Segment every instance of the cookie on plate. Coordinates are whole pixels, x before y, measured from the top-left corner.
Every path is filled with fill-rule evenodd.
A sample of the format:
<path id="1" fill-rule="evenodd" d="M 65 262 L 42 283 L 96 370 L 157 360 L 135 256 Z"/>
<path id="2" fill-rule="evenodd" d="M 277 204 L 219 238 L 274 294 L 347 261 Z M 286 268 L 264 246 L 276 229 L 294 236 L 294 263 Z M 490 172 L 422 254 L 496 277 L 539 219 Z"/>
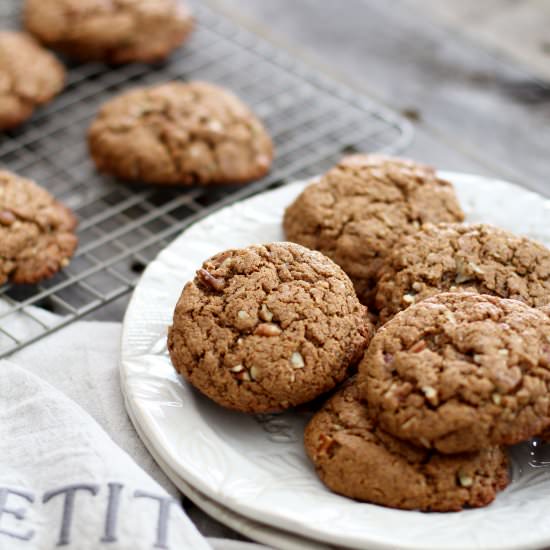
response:
<path id="1" fill-rule="evenodd" d="M 309 401 L 329 390 L 346 377 L 348 370 L 361 357 L 369 338 L 366 308 L 359 303 L 349 279 L 337 265 L 321 254 L 292 243 L 272 243 L 223 252 L 206 261 L 192 282 L 186 284 L 175 309 L 173 323 L 169 330 L 168 347 L 174 368 L 193 385 L 220 405 L 245 412 L 276 412 Z"/>
<path id="2" fill-rule="evenodd" d="M 67 264 L 77 245 L 77 238 L 74 232 L 77 222 L 72 212 L 65 206 L 53 198 L 48 192 L 31 181 L 6 171 L 0 171 L 0 285 L 11 279 L 14 283 L 33 284 L 54 274 Z"/>
<path id="3" fill-rule="evenodd" d="M 398 312 L 415 302 L 443 291 L 470 291 L 521 300 L 534 308 L 550 303 L 550 250 L 535 241 L 487 224 L 464 225 L 458 224 L 441 224 L 437 226 L 426 225 L 420 231 L 402 238 L 387 258 L 379 274 L 376 296 L 376 305 L 380 315 L 380 322 L 384 323 Z"/>
<path id="4" fill-rule="evenodd" d="M 345 158 L 318 181 L 308 186 L 287 209 L 284 216 L 284 228 L 287 239 L 324 253 L 341 266 L 351 278 L 361 301 L 369 306 L 373 305 L 378 270 L 400 236 L 417 231 L 423 223 L 458 222 L 463 221 L 463 213 L 456 198 L 452 184 L 439 178 L 431 167 L 407 160 L 379 155 L 354 155 Z"/>
<path id="5" fill-rule="evenodd" d="M 29 118 L 37 106 L 47 103 L 63 89 L 65 78 L 65 71 L 63 66 L 51 53 L 44 49 L 30 36 L 22 32 L 0 31 L 0 129 L 9 129 L 17 126 Z"/>
<path id="6" fill-rule="evenodd" d="M 453 455 L 446 455 L 420 448 L 399 440 L 380 429 L 368 414 L 366 404 L 361 400 L 357 385 L 352 381 L 339 390 L 311 420 L 305 430 L 305 448 L 324 484 L 334 492 L 359 500 L 396 508 L 443 512 L 460 510 L 465 507 L 481 507 L 493 501 L 498 491 L 503 489 L 508 484 L 507 457 L 500 447 L 495 446 L 473 453 Z"/>
<path id="7" fill-rule="evenodd" d="M 172 82 L 164 84 L 133 89 L 107 102 L 101 109 L 89 131 L 89 148 L 98 169 L 126 180 L 138 180 L 151 183 L 188 185 L 196 183 L 203 184 L 243 183 L 260 178 L 268 172 L 273 154 L 271 140 L 260 121 L 236 96 L 221 87 L 202 82 Z"/>
<path id="8" fill-rule="evenodd" d="M 365 397 L 382 428 L 401 439 L 446 453 L 474 451 L 494 445 L 511 445 L 532 437 L 550 425 L 550 319 L 538 310 L 519 301 L 472 293 L 443 293 L 413 305 L 396 315 L 376 333 L 358 369 Z"/>
<path id="9" fill-rule="evenodd" d="M 71 57 L 83 60 L 99 60 L 115 64 L 131 62 L 152 62 L 164 59 L 187 38 L 193 27 L 192 16 L 182 0 L 25 0 L 23 16 L 25 28 L 44 44 Z"/>

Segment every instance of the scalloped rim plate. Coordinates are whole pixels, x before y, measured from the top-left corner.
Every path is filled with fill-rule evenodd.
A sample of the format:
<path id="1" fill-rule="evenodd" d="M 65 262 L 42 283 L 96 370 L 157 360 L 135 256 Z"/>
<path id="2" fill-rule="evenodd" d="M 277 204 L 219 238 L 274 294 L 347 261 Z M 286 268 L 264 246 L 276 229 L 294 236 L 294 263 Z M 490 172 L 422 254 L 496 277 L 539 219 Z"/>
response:
<path id="1" fill-rule="evenodd" d="M 284 210 L 308 182 L 297 182 L 275 190 L 266 192 L 218 211 L 192 226 L 166 248 L 146 269 L 133 295 L 124 319 L 120 364 L 121 384 L 132 419 L 161 460 L 188 484 L 225 507 L 251 519 L 313 539 L 353 548 L 386 549 L 391 548 L 449 550 L 473 548 L 518 550 L 550 546 L 550 523 L 547 519 L 550 493 L 550 451 L 523 444 L 512 449 L 512 483 L 488 507 L 447 514 L 396 510 L 366 503 L 360 503 L 332 493 L 319 481 L 303 450 L 302 432 L 309 415 L 292 411 L 277 415 L 250 416 L 222 409 L 198 393 L 173 371 L 166 348 L 166 334 L 175 304 L 186 281 L 191 279 L 203 260 L 224 249 L 245 246 L 253 243 L 283 240 L 281 221 Z M 469 221 L 491 223 L 531 237 L 550 246 L 550 200 L 510 183 L 466 174 L 442 173 L 443 177 L 453 182 Z"/>

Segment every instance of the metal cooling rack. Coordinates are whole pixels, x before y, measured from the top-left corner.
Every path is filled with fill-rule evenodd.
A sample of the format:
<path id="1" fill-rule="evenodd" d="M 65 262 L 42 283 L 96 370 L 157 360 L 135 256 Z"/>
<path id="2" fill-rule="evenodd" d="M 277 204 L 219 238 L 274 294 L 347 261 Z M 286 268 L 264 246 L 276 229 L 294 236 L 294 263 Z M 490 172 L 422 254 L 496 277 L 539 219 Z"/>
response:
<path id="1" fill-rule="evenodd" d="M 183 229 L 205 215 L 229 203 L 267 188 L 283 184 L 290 179 L 306 177 L 325 171 L 345 153 L 355 151 L 397 151 L 407 144 L 411 136 L 410 126 L 362 96 L 313 71 L 263 40 L 201 3 L 193 6 L 198 25 L 190 41 L 164 64 L 149 66 L 134 64 L 113 69 L 100 64 L 70 65 L 66 90 L 49 106 L 38 111 L 24 127 L 0 137 L 0 165 L 38 182 L 71 207 L 79 217 L 79 247 L 69 266 L 53 278 L 35 286 L 4 285 L 0 289 L 0 357 L 5 356 L 25 345 L 131 292 L 143 268 Z M 203 79 L 221 84 L 233 90 L 262 118 L 275 142 L 276 158 L 271 173 L 261 181 L 243 187 L 164 189 L 158 187 L 122 184 L 95 172 L 86 148 L 86 130 L 100 104 L 123 90 L 136 85 L 151 84 L 171 79 Z M 4 0 L 0 6 L 1 27 L 17 27 L 20 0 Z M 47 309 L 63 316 L 61 321 L 47 319 L 34 306 Z M 34 328 L 30 336 L 26 327 L 30 321 Z M 21 321 L 25 321 L 25 333 L 20 333 Z"/>

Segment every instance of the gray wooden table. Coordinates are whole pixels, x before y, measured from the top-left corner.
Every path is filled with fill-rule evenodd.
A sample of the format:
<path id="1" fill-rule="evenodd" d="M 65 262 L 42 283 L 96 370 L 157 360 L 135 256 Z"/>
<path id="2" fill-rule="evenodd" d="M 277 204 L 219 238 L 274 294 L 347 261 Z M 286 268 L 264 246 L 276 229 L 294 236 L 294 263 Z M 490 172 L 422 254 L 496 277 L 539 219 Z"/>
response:
<path id="1" fill-rule="evenodd" d="M 461 2 L 450 0 L 284 0 L 215 0 L 216 5 L 241 22 L 340 79 L 344 80 L 411 119 L 416 126 L 416 136 L 406 155 L 432 164 L 441 169 L 477 173 L 505 178 L 550 196 L 550 85 L 544 78 L 550 79 L 550 9 L 547 1 L 533 0 L 518 3 L 511 0 L 465 0 Z M 208 517 L 188 502 L 187 509 L 201 531 L 210 536 L 238 536 Z M 120 320 L 127 300 L 123 299 L 93 315 L 97 319 Z"/>

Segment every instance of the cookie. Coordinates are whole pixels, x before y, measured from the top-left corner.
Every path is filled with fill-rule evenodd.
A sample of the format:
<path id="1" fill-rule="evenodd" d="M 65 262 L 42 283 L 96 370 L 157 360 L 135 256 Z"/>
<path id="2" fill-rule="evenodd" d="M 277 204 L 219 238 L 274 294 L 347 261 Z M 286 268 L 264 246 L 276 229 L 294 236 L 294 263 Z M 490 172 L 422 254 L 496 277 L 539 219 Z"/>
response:
<path id="1" fill-rule="evenodd" d="M 152 183 L 189 185 L 194 183 L 203 184 L 243 183 L 260 178 L 268 172 L 272 158 L 272 142 L 261 123 L 249 109 L 234 95 L 221 87 L 202 82 L 172 82 L 164 84 L 134 89 L 111 100 L 103 106 L 89 131 L 89 143 L 90 151 L 98 169 L 126 180 L 139 180 Z"/>
<path id="2" fill-rule="evenodd" d="M 32 284 L 51 276 L 68 264 L 77 244 L 77 238 L 73 232 L 77 224 L 75 216 L 68 208 L 56 200 L 45 190 L 33 182 L 6 171 L 0 171 L 0 284 L 4 284 L 9 279 L 15 283 Z"/>
<path id="3" fill-rule="evenodd" d="M 10 129 L 19 125 L 29 118 L 37 106 L 47 103 L 63 89 L 65 78 L 65 71 L 61 63 L 49 52 L 44 49 L 30 36 L 24 33 L 8 31 L 0 31 L 0 129 Z"/>
<path id="4" fill-rule="evenodd" d="M 376 295 L 376 305 L 380 315 L 380 323 L 385 322 L 398 312 L 415 302 L 443 291 L 464 291 L 477 292 L 520 300 L 535 308 L 550 302 L 550 250 L 537 242 L 489 225 L 481 224 L 471 225 L 443 224 L 438 226 L 427 225 L 416 233 L 403 237 L 390 254 L 380 272 Z"/>
<path id="5" fill-rule="evenodd" d="M 472 293 L 443 293 L 413 305 L 396 315 L 376 333 L 359 367 L 364 395 L 381 427 L 400 439 L 445 453 L 474 451 L 494 445 L 511 445 L 529 438 L 550 425 L 550 319 L 538 310 L 519 301 Z"/>
<path id="6" fill-rule="evenodd" d="M 282 242 L 226 251 L 215 256 L 205 262 L 193 281 L 186 284 L 175 309 L 173 323 L 169 330 L 168 347 L 172 363 L 177 371 L 204 394 L 222 406 L 246 412 L 276 412 L 311 400 L 336 386 L 360 358 L 369 339 L 366 308 L 359 303 L 349 279 L 341 269 L 325 256 L 295 244 Z"/>
<path id="7" fill-rule="evenodd" d="M 45 45 L 74 58 L 85 61 L 99 60 L 114 64 L 133 62 L 154 62 L 164 59 L 187 38 L 193 27 L 193 20 L 189 10 L 181 0 L 25 0 L 23 18 L 26 29 Z"/>
<path id="8" fill-rule="evenodd" d="M 284 228 L 287 239 L 322 252 L 339 264 L 350 277 L 362 302 L 372 307 L 378 270 L 400 236 L 416 232 L 423 223 L 456 222 L 463 220 L 463 214 L 456 198 L 452 184 L 439 178 L 431 167 L 406 160 L 378 155 L 354 155 L 345 158 L 317 182 L 309 185 L 287 209 L 284 216 Z"/>
<path id="9" fill-rule="evenodd" d="M 396 508 L 443 512 L 460 510 L 465 507 L 481 507 L 493 501 L 497 492 L 508 485 L 507 457 L 500 447 L 494 446 L 474 453 L 451 455 L 446 455 L 417 447 L 397 439 L 380 429 L 368 414 L 366 404 L 361 400 L 359 388 L 353 383 L 349 383 L 337 392 L 311 420 L 306 428 L 304 437 L 306 452 L 314 464 L 319 477 L 328 488 L 337 493 L 359 500 Z"/>

